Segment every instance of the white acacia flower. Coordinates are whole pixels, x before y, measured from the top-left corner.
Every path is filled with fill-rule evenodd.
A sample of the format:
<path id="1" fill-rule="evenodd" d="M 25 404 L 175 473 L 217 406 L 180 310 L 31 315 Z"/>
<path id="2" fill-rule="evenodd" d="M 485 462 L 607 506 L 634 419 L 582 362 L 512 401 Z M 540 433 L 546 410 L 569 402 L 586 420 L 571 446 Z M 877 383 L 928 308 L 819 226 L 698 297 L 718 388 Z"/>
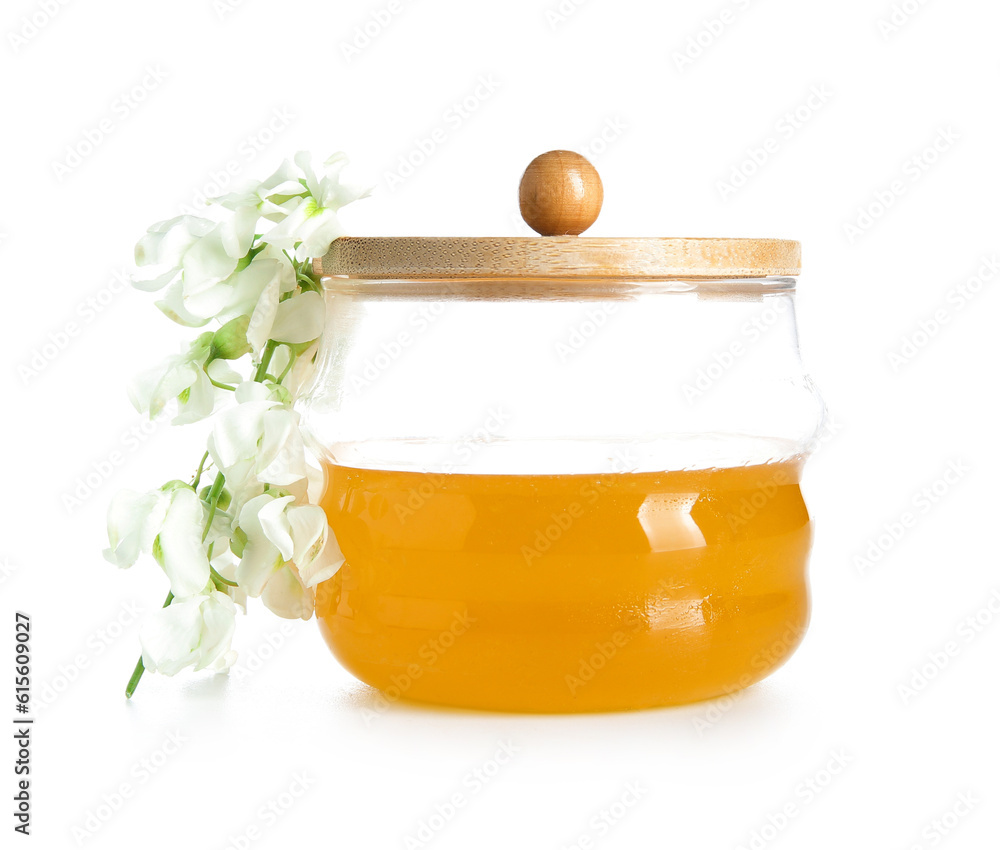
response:
<path id="1" fill-rule="evenodd" d="M 348 158 L 342 153 L 335 154 L 323 163 L 320 177 L 315 174 L 309 153 L 301 152 L 295 156 L 295 163 L 302 171 L 309 194 L 290 203 L 287 208 L 288 215 L 267 233 L 267 242 L 294 252 L 298 261 L 323 256 L 329 249 L 330 243 L 345 233 L 336 214 L 343 206 L 369 195 L 370 190 L 342 183 L 340 177 Z"/>
<path id="2" fill-rule="evenodd" d="M 177 480 L 149 493 L 121 492 L 109 505 L 107 559 L 122 568 L 132 566 L 142 553 L 152 555 L 169 579 L 173 603 L 149 617 L 140 634 L 145 669 L 172 675 L 185 668 L 225 670 L 236 659 L 231 647 L 237 605 L 245 610 L 248 596 L 257 597 L 280 617 L 310 619 L 314 608 L 314 586 L 335 574 L 345 560 L 318 501 L 324 488 L 323 472 L 309 465 L 299 415 L 293 408 L 296 393 L 313 367 L 309 354 L 324 329 L 324 298 L 300 275 L 301 263 L 327 253 L 331 242 L 343 233 L 337 214 L 342 207 L 370 193 L 341 182 L 346 156 L 337 154 L 315 169 L 310 155 L 301 152 L 260 183 L 248 182 L 217 200 L 218 220 L 185 215 L 153 224 L 135 247 L 135 260 L 145 276 L 132 282 L 141 290 L 162 293 L 155 305 L 174 322 L 195 328 L 217 319 L 220 330 L 204 333 L 177 354 L 141 375 L 130 387 L 130 398 L 139 410 L 155 417 L 174 399 L 179 406 L 174 425 L 214 415 L 219 386 L 234 388 L 235 406 L 217 414 L 207 445 L 216 471 L 226 477 L 222 498 L 209 523 L 209 508 L 193 487 Z M 248 380 L 235 369 L 252 352 L 261 379 Z"/>
<path id="3" fill-rule="evenodd" d="M 151 277 L 133 279 L 134 286 L 145 291 L 157 291 L 166 287 L 166 294 L 157 304 L 161 311 L 175 321 L 188 326 L 200 326 L 226 309 L 234 297 L 234 275 L 250 263 L 244 259 L 250 250 L 257 221 L 256 215 L 241 210 L 218 222 L 191 216 L 182 216 L 155 224 L 138 243 L 135 251 L 136 263 L 141 267 L 155 267 Z"/>
<path id="4" fill-rule="evenodd" d="M 185 668 L 221 670 L 227 669 L 235 661 L 236 653 L 230 649 L 235 626 L 235 604 L 229 596 L 216 590 L 206 594 L 175 598 L 170 605 L 149 615 L 139 630 L 145 669 L 171 676 Z"/>
<path id="5" fill-rule="evenodd" d="M 302 184 L 297 169 L 286 159 L 274 173 L 260 183 L 250 180 L 245 181 L 233 192 L 216 199 L 216 203 L 228 209 L 238 213 L 243 210 L 253 210 L 257 217 L 277 222 L 287 214 L 286 206 L 291 199 L 304 194 L 307 190 Z"/>
<path id="6" fill-rule="evenodd" d="M 312 591 L 304 586 L 298 572 L 293 564 L 286 564 L 272 574 L 261 595 L 261 600 L 268 609 L 282 618 L 310 620 L 315 604 Z"/>
<path id="7" fill-rule="evenodd" d="M 332 577 L 338 572 L 345 562 L 345 558 L 333 533 L 328 529 L 324 546 L 310 563 L 299 567 L 299 576 L 306 587 L 310 589 Z"/>
<path id="8" fill-rule="evenodd" d="M 211 352 L 213 334 L 209 332 L 200 336 L 180 354 L 172 356 L 137 376 L 130 385 L 128 392 L 130 399 L 137 410 L 154 418 L 159 415 L 170 400 L 178 399 L 178 415 L 172 420 L 173 424 L 185 424 L 203 419 L 213 412 L 216 398 L 215 389 L 204 369 Z"/>
<path id="9" fill-rule="evenodd" d="M 196 493 L 189 488 L 179 488 L 173 491 L 170 505 L 153 545 L 152 554 L 167 575 L 174 596 L 186 596 L 202 592 L 210 581 L 210 572 L 206 542 L 201 541 L 206 519 L 204 506 Z"/>
<path id="10" fill-rule="evenodd" d="M 107 528 L 110 547 L 103 552 L 105 559 L 121 568 L 132 567 L 140 555 L 152 553 L 153 542 L 158 535 L 171 500 L 170 494 L 161 490 L 141 494 L 131 490 L 122 490 L 116 494 L 109 505 L 107 517 Z"/>
<path id="11" fill-rule="evenodd" d="M 265 248 L 255 255 L 248 265 L 242 266 L 225 282 L 230 289 L 226 307 L 217 314 L 221 321 L 240 315 L 252 315 L 261 298 L 262 294 L 269 286 L 274 285 L 279 293 L 291 291 L 296 285 L 295 272 L 285 256 L 274 249 Z"/>
<path id="12" fill-rule="evenodd" d="M 176 276 L 187 251 L 216 226 L 214 222 L 209 219 L 187 215 L 183 215 L 174 218 L 158 222 L 150 227 L 135 247 L 135 262 L 140 267 L 158 267 L 162 270 L 152 278 L 132 280 L 136 288 L 146 291 L 155 291 L 160 289 Z"/>
<path id="13" fill-rule="evenodd" d="M 186 596 L 202 592 L 209 583 L 210 573 L 206 543 L 201 542 L 206 519 L 203 503 L 189 486 L 178 484 L 144 494 L 126 491 L 117 494 L 110 504 L 108 512 L 108 535 L 111 546 L 104 553 L 106 559 L 122 568 L 131 567 L 141 553 L 152 554 L 169 579 L 171 591 L 177 596 Z"/>
<path id="14" fill-rule="evenodd" d="M 246 538 L 242 559 L 236 571 L 238 583 L 251 596 L 264 596 L 264 602 L 272 610 L 284 616 L 293 611 L 312 613 L 312 594 L 300 577 L 300 572 L 309 570 L 327 543 L 329 529 L 323 509 L 314 505 L 295 505 L 291 496 L 274 497 L 270 494 L 263 494 L 244 504 L 239 516 L 239 526 Z M 288 573 L 288 566 L 294 566 L 295 570 Z"/>
<path id="15" fill-rule="evenodd" d="M 244 382 L 237 389 L 235 394 L 237 405 L 221 412 L 216 419 L 209 442 L 209 452 L 218 467 L 227 472 L 246 462 L 251 462 L 242 472 L 252 474 L 258 483 L 286 487 L 308 477 L 304 443 L 300 428 L 300 415 L 273 398 L 267 386 L 256 382 Z"/>

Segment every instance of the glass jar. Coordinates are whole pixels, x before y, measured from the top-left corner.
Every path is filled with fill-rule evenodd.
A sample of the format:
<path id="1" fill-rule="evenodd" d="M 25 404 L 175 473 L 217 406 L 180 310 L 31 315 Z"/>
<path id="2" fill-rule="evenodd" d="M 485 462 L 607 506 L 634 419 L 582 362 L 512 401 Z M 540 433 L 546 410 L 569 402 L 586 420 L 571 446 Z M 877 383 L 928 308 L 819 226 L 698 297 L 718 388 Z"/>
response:
<path id="1" fill-rule="evenodd" d="M 317 613 L 325 639 L 345 669 L 389 696 L 457 706 L 518 711 L 586 711 L 641 708 L 705 699 L 747 686 L 774 671 L 799 644 L 809 616 L 806 570 L 812 526 L 798 486 L 803 464 L 823 418 L 823 404 L 800 362 L 793 302 L 799 243 L 768 240 L 598 239 L 574 236 L 498 239 L 340 239 L 323 261 L 328 322 L 299 411 L 328 478 L 323 504 L 347 562 L 317 590 Z"/>

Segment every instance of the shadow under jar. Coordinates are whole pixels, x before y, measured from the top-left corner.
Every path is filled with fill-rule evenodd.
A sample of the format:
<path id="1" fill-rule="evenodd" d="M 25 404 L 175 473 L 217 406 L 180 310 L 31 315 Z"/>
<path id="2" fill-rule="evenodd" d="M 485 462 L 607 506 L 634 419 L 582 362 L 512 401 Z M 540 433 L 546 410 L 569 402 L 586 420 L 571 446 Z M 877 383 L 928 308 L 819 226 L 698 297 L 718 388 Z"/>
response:
<path id="1" fill-rule="evenodd" d="M 701 700 L 749 686 L 783 663 L 801 640 L 809 615 L 806 569 L 812 526 L 798 486 L 802 467 L 823 418 L 823 406 L 799 359 L 793 303 L 799 244 L 772 240 L 588 239 L 550 237 L 534 239 L 343 239 L 323 261 L 326 291 L 327 329 L 299 410 L 326 471 L 325 510 L 347 562 L 317 589 L 317 613 L 325 640 L 345 669 L 390 697 L 493 710 L 567 712 L 633 709 Z"/>

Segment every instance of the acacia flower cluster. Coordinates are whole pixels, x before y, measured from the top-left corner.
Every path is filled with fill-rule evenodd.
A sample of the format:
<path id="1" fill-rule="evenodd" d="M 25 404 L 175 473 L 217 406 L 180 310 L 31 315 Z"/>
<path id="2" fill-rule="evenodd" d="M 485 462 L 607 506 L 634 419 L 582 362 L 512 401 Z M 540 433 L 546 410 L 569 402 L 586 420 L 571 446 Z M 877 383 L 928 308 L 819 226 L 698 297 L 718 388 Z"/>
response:
<path id="1" fill-rule="evenodd" d="M 161 294 L 155 305 L 174 322 L 193 329 L 213 325 L 164 361 L 138 376 L 128 390 L 137 410 L 154 418 L 169 408 L 175 426 L 212 418 L 207 449 L 190 481 L 173 480 L 145 494 L 122 490 L 109 504 L 107 560 L 125 569 L 148 555 L 162 568 L 171 586 L 163 607 L 145 620 L 140 631 L 142 654 L 125 692 L 131 696 L 144 670 L 173 675 L 185 668 L 225 670 L 236 660 L 231 647 L 237 608 L 244 610 L 251 596 L 283 618 L 311 618 L 315 585 L 335 574 L 344 560 L 318 500 L 323 475 L 308 457 L 294 404 L 300 368 L 311 361 L 322 330 L 324 315 L 320 284 L 312 270 L 312 259 L 323 255 L 342 233 L 337 210 L 369 193 L 341 182 L 346 156 L 338 153 L 315 169 L 309 154 L 299 153 L 262 182 L 251 182 L 215 200 L 216 218 L 182 216 L 154 224 L 136 246 L 136 288 Z"/>

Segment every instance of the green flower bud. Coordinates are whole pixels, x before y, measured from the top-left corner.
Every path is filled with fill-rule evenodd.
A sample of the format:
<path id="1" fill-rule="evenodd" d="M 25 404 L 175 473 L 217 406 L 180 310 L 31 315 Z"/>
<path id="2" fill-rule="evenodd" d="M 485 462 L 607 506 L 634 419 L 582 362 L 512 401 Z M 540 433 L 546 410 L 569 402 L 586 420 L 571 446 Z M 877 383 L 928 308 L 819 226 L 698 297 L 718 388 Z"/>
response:
<path id="1" fill-rule="evenodd" d="M 251 348 L 246 336 L 250 318 L 249 316 L 243 315 L 232 319 L 215 332 L 212 341 L 210 359 L 235 360 L 250 352 Z"/>

